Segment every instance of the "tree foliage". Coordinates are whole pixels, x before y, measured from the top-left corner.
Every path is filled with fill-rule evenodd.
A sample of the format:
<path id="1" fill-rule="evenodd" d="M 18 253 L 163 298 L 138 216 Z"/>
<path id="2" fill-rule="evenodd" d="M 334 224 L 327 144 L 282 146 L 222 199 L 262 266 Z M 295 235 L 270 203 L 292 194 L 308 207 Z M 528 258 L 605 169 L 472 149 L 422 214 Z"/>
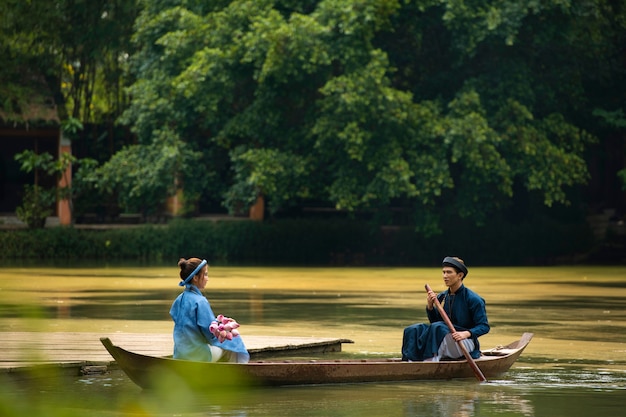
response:
<path id="1" fill-rule="evenodd" d="M 611 84 L 624 73 L 615 62 L 623 36 L 625 11 L 617 3 L 605 1 L 569 2 L 560 1 L 356 0 L 291 1 L 257 0 L 210 2 L 176 1 L 146 2 L 136 25 L 135 41 L 140 52 L 131 61 L 137 81 L 131 88 L 134 99 L 124 118 L 144 143 L 159 147 L 155 134 L 165 126 L 197 151 L 217 147 L 229 153 L 233 174 L 226 201 L 234 208 L 240 202 L 250 203 L 259 192 L 265 195 L 273 211 L 295 202 L 327 201 L 339 209 L 355 210 L 397 206 L 410 208 L 417 227 L 435 228 L 442 216 L 454 212 L 478 222 L 509 204 L 516 189 L 539 195 L 546 205 L 568 204 L 568 189 L 589 180 L 583 154 L 594 139 L 589 107 L 608 97 L 597 94 L 598 87 L 610 94 Z"/>
<path id="2" fill-rule="evenodd" d="M 4 120 L 34 122 L 37 118 L 32 109 L 44 106 L 55 108 L 61 121 L 70 117 L 85 122 L 113 121 L 126 105 L 127 99 L 123 88 L 128 81 L 125 77 L 125 62 L 130 52 L 130 36 L 137 11 L 136 0 L 3 0 L 0 4 L 0 59 L 3 63 L 0 73 L 0 107 Z"/>
<path id="3" fill-rule="evenodd" d="M 92 184 L 105 194 L 111 194 L 118 197 L 118 201 L 123 209 L 128 213 L 139 212 L 145 216 L 162 214 L 167 197 L 176 193 L 177 180 L 185 175 L 189 178 L 193 178 L 198 182 L 206 182 L 206 174 L 194 170 L 201 156 L 198 152 L 194 152 L 185 147 L 183 142 L 172 138 L 166 130 L 155 138 L 155 146 L 143 145 L 139 144 L 126 146 L 115 154 L 111 159 L 101 166 L 97 167 L 92 173 L 85 178 L 85 182 Z M 186 191 L 188 196 L 196 195 L 193 182 L 188 185 Z"/>
<path id="4" fill-rule="evenodd" d="M 621 3 L 607 0 L 279 0 L 140 0 L 131 45 L 124 42 L 128 19 L 134 17 L 135 3 L 62 1 L 44 3 L 38 11 L 52 15 L 41 28 L 24 18 L 4 21 L 3 31 L 16 35 L 1 41 L 20 54 L 13 69 L 22 67 L 29 57 L 27 51 L 49 57 L 58 79 L 60 62 L 69 63 L 91 81 L 88 62 L 104 63 L 85 51 L 107 50 L 107 40 L 119 39 L 111 49 L 128 66 L 132 101 L 119 120 L 135 132 L 137 143 L 130 144 L 97 170 L 99 185 L 117 193 L 127 208 L 151 207 L 181 187 L 195 196 L 208 195 L 235 210 L 264 195 L 272 214 L 290 205 L 323 204 L 347 211 L 370 210 L 381 213 L 395 206 L 408 212 L 416 228 L 433 233 L 447 215 L 459 215 L 478 224 L 511 205 L 521 193 L 550 206 L 570 203 L 569 192 L 590 180 L 584 153 L 606 130 L 601 118 L 623 112 L 626 9 Z M 74 19 L 55 33 L 50 24 L 62 9 L 79 13 L 78 5 L 85 5 L 85 19 Z M 26 9 L 41 2 L 10 2 L 11 12 L 23 17 Z M 38 37 L 52 37 L 54 54 L 42 50 Z M 117 27 L 107 18 L 114 9 L 124 16 Z M 88 82 L 78 99 L 93 91 Z M 134 51 L 127 63 L 121 51 Z M 624 128 L 612 124 L 614 134 Z"/>

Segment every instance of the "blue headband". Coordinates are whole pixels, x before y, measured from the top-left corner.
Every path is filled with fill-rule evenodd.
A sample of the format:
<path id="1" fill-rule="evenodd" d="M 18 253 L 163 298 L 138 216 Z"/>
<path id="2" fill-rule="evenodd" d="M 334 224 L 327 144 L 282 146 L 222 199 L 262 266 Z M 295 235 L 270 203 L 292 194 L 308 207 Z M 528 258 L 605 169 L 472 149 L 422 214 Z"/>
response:
<path id="1" fill-rule="evenodd" d="M 448 264 L 446 265 L 452 266 L 464 273 L 464 278 L 468 275 L 468 270 L 466 266 L 452 257 L 445 257 L 442 263 L 444 265 Z"/>
<path id="2" fill-rule="evenodd" d="M 202 268 L 204 266 L 208 263 L 207 262 L 206 260 L 202 260 L 202 261 L 187 278 L 179 283 L 179 286 L 183 286 L 187 284 L 188 284 L 188 282 L 192 280 L 192 279 Z"/>

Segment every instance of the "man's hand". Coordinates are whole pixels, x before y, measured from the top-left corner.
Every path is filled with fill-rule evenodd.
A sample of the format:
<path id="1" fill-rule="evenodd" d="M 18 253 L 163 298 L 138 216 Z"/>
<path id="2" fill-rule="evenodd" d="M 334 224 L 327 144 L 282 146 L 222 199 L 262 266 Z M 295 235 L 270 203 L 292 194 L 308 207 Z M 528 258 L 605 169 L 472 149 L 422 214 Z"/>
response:
<path id="1" fill-rule="evenodd" d="M 459 341 L 470 338 L 471 336 L 471 332 L 467 331 L 459 331 L 452 333 L 452 335 L 453 339 L 458 342 Z"/>
<path id="2" fill-rule="evenodd" d="M 431 310 L 434 308 L 434 304 L 437 299 L 437 294 L 433 291 L 432 290 L 427 292 L 427 307 L 430 311 Z"/>

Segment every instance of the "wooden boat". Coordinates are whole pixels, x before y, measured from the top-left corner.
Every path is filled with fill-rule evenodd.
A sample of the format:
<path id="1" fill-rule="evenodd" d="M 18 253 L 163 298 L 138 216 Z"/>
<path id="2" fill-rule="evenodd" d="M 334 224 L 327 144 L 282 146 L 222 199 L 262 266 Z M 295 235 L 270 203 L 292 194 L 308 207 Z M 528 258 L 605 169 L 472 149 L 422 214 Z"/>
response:
<path id="1" fill-rule="evenodd" d="M 128 351 L 113 344 L 109 338 L 100 338 L 101 342 L 115 360 L 117 364 L 135 384 L 145 389 L 153 388 L 157 382 L 173 378 L 177 381 L 186 381 L 190 387 L 201 389 L 209 388 L 213 385 L 225 386 L 258 385 L 277 386 L 288 385 L 352 383 L 468 378 L 474 378 L 474 373 L 466 360 L 431 362 L 404 362 L 399 359 L 381 359 L 299 360 L 280 360 L 252 361 L 246 364 L 197 362 L 142 355 Z M 481 357 L 475 361 L 478 366 L 487 378 L 494 377 L 507 371 L 519 357 L 532 338 L 533 333 L 524 333 L 520 339 L 510 344 L 483 351 Z"/>

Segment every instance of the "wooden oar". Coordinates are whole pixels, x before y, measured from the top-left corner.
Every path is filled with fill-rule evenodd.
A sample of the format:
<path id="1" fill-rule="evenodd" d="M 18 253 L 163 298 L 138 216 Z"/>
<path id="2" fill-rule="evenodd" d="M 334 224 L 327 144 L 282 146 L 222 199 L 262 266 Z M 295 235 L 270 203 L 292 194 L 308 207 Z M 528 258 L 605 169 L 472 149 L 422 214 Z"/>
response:
<path id="1" fill-rule="evenodd" d="M 473 359 L 465 346 L 461 341 L 456 341 L 459 347 L 463 353 L 468 363 L 474 372 L 477 379 L 481 382 L 488 381 L 484 375 Z M 435 305 L 444 321 L 447 325 L 451 333 L 455 333 L 456 330 L 439 301 L 436 297 L 433 305 Z M 427 283 L 425 286 L 427 292 L 433 291 Z"/>

